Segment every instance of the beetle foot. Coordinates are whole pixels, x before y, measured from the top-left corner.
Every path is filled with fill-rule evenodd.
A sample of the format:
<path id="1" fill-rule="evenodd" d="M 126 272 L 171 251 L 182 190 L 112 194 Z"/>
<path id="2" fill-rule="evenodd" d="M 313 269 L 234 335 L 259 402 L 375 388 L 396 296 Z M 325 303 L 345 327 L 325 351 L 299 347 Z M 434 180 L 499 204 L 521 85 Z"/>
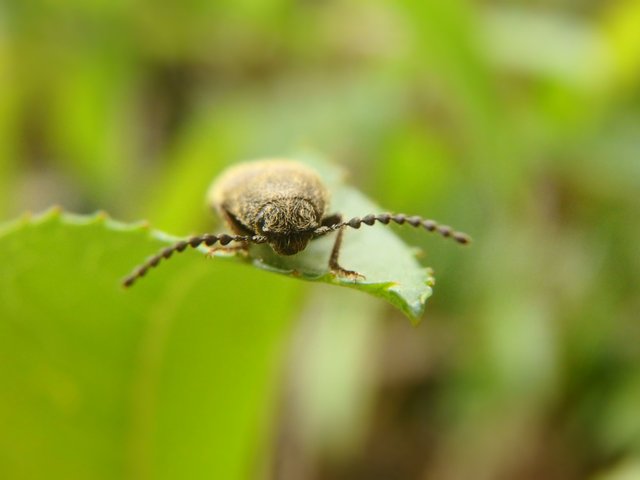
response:
<path id="1" fill-rule="evenodd" d="M 359 280 L 366 280 L 365 276 L 357 272 L 345 269 L 341 267 L 331 267 L 331 272 L 334 276 L 339 277 L 345 279 L 353 280 L 355 283 Z"/>
<path id="2" fill-rule="evenodd" d="M 213 258 L 216 252 L 221 252 L 227 255 L 235 255 L 239 254 L 247 258 L 249 254 L 248 247 L 243 245 L 238 246 L 230 246 L 232 247 L 224 246 L 220 246 L 210 247 L 206 255 L 207 258 Z"/>

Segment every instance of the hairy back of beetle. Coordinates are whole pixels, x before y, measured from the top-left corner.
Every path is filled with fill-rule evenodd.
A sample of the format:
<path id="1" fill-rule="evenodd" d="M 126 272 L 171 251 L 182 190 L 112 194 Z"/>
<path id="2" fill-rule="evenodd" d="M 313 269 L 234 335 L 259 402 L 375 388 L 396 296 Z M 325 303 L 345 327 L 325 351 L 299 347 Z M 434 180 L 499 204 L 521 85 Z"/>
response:
<path id="1" fill-rule="evenodd" d="M 208 205 L 216 210 L 221 217 L 225 219 L 225 213 L 230 213 L 244 224 L 256 231 L 253 222 L 258 216 L 259 210 L 269 203 L 275 202 L 294 205 L 301 200 L 306 200 L 312 205 L 318 217 L 322 217 L 326 209 L 329 195 L 318 174 L 309 167 L 294 161 L 274 159 L 239 164 L 231 167 L 224 171 L 211 186 L 207 195 Z"/>

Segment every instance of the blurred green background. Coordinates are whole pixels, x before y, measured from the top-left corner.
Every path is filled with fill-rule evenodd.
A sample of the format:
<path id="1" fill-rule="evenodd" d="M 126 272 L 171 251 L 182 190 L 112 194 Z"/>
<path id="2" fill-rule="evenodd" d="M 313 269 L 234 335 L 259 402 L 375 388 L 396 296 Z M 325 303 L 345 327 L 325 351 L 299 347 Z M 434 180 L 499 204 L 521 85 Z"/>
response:
<path id="1" fill-rule="evenodd" d="M 469 232 L 476 242 L 469 251 L 419 232 L 398 230 L 408 243 L 425 250 L 424 263 L 433 267 L 439 280 L 422 324 L 416 328 L 387 304 L 355 292 L 323 286 L 284 286 L 292 299 L 282 323 L 285 340 L 275 343 L 280 355 L 264 419 L 237 427 L 230 421 L 223 436 L 241 435 L 252 446 L 233 478 L 292 480 L 403 479 L 640 479 L 640 39 L 640 2 L 632 0 L 443 1 L 349 0 L 4 0 L 0 5 L 0 219 L 11 219 L 26 210 L 39 211 L 54 203 L 79 213 L 101 209 L 126 222 L 146 218 L 153 226 L 178 235 L 217 229 L 203 201 L 210 180 L 229 163 L 312 148 L 345 166 L 352 182 L 388 210 L 425 215 Z M 179 452 L 163 478 L 213 478 L 207 462 L 193 463 L 177 442 L 163 442 L 166 454 Z M 281 279 L 225 268 L 233 280 L 260 289 L 262 296 L 282 291 Z M 224 441 L 204 433 L 197 439 L 200 458 L 225 458 Z M 205 389 L 236 389 L 242 369 Z M 243 405 L 228 404 L 229 412 L 265 401 L 247 389 Z M 234 305 L 221 304 L 211 320 L 234 317 Z M 247 333 L 231 339 L 251 350 L 259 335 Z M 257 304 L 243 322 L 265 320 Z M 162 477 L 133 469 L 130 479 Z M 11 432 L 0 424 L 4 444 L 11 444 Z M 190 336 L 173 340 L 188 351 Z M 207 352 L 207 331 L 197 352 Z"/>

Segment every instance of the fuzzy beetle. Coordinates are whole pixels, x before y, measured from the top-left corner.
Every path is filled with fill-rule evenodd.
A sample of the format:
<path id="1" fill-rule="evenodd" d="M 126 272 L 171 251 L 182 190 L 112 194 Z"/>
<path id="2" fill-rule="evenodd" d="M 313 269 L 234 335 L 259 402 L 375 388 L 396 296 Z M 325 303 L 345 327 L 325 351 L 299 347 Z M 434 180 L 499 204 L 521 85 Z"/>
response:
<path id="1" fill-rule="evenodd" d="M 214 182 L 207 195 L 208 204 L 224 219 L 235 235 L 222 234 L 218 235 L 206 234 L 192 237 L 165 248 L 136 268 L 123 282 L 124 287 L 129 287 L 163 259 L 169 259 L 174 252 L 181 252 L 189 247 L 196 248 L 203 244 L 211 247 L 218 243 L 224 247 L 233 241 L 238 244 L 226 249 L 247 251 L 249 244 L 268 243 L 278 255 L 293 255 L 305 249 L 309 241 L 332 232 L 337 232 L 329 261 L 329 268 L 336 275 L 356 280 L 364 277 L 356 272 L 344 269 L 339 265 L 338 260 L 344 227 L 359 228 L 362 224 L 373 225 L 376 221 L 386 225 L 390 223 L 405 224 L 437 232 L 462 244 L 469 244 L 470 236 L 421 217 L 386 213 L 353 218 L 345 222 L 339 213 L 327 214 L 329 194 L 319 175 L 312 169 L 296 161 L 275 159 L 250 162 L 230 167 Z"/>

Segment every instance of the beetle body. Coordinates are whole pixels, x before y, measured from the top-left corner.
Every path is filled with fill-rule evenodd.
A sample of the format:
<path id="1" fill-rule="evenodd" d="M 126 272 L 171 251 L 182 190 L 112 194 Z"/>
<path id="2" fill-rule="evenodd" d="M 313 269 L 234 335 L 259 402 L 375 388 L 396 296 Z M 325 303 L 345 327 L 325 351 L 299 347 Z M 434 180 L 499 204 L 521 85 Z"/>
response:
<path id="1" fill-rule="evenodd" d="M 298 162 L 283 160 L 265 160 L 236 165 L 227 169 L 211 187 L 207 196 L 209 205 L 225 220 L 233 231 L 240 235 L 259 235 L 264 236 L 275 252 L 281 255 L 292 255 L 302 251 L 313 237 L 315 230 L 320 226 L 325 215 L 329 196 L 327 190 L 317 173 L 313 170 Z"/>
<path id="2" fill-rule="evenodd" d="M 304 250 L 311 240 L 335 232 L 336 236 L 328 263 L 329 270 L 335 275 L 355 281 L 365 278 L 358 273 L 341 267 L 338 260 L 344 229 L 348 227 L 357 229 L 364 225 L 372 226 L 377 222 L 386 225 L 392 222 L 401 225 L 406 224 L 451 238 L 461 244 L 468 244 L 471 240 L 466 234 L 454 231 L 451 227 L 421 217 L 387 213 L 367 215 L 344 221 L 339 213 L 328 214 L 329 194 L 320 177 L 315 171 L 296 161 L 274 159 L 250 162 L 230 167 L 214 182 L 207 195 L 208 204 L 225 220 L 235 235 L 223 234 L 206 234 L 190 237 L 165 248 L 149 258 L 123 280 L 124 286 L 129 287 L 164 259 L 170 258 L 174 252 L 183 252 L 187 247 L 196 248 L 203 244 L 210 247 L 219 244 L 224 247 L 234 241 L 240 246 L 226 248 L 246 250 L 250 244 L 268 243 L 278 255 L 292 255 Z"/>

